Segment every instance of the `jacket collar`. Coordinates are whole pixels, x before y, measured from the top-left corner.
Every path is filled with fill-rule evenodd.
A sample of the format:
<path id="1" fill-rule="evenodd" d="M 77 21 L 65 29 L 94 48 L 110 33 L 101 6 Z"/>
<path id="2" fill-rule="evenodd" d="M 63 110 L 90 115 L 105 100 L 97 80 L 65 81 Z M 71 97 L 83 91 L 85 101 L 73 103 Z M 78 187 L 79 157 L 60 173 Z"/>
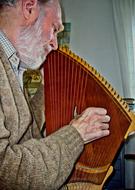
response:
<path id="1" fill-rule="evenodd" d="M 9 102 L 10 102 L 10 110 L 8 107 L 7 111 L 11 118 L 13 117 L 13 123 L 9 121 L 9 129 L 11 132 L 11 142 L 14 143 L 22 137 L 23 133 L 25 133 L 29 126 L 32 122 L 32 119 L 29 107 L 26 100 L 16 76 L 6 55 L 2 47 L 0 45 L 0 59 L 4 68 L 5 72 L 3 75 L 5 82 L 3 91 L 5 91 L 5 94 L 9 94 L 3 98 Z M 3 93 L 4 95 L 4 92 L 0 92 Z"/>

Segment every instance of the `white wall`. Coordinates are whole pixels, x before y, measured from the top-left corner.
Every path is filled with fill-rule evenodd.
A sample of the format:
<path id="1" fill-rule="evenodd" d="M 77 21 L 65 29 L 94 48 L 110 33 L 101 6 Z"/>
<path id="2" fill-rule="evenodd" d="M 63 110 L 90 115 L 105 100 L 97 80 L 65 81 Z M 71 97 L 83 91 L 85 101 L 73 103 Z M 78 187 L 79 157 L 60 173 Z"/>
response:
<path id="1" fill-rule="evenodd" d="M 65 19 L 66 22 L 71 22 L 71 44 L 70 49 L 77 54 L 86 60 L 98 70 L 113 86 L 119 93 L 119 94 L 123 96 L 123 92 L 122 87 L 120 71 L 118 58 L 116 46 L 115 36 L 113 23 L 112 8 L 111 0 L 61 0 L 64 9 Z"/>

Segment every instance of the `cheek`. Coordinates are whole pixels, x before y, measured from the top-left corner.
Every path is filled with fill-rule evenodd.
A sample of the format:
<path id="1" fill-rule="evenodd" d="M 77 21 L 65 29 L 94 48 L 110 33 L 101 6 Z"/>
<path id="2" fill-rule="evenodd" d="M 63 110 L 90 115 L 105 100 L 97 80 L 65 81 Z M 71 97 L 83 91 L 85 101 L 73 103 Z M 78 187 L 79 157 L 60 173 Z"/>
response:
<path id="1" fill-rule="evenodd" d="M 45 39 L 42 39 L 46 42 L 52 41 L 51 40 L 53 37 L 53 28 L 49 27 L 44 27 L 43 34 L 43 38 Z"/>

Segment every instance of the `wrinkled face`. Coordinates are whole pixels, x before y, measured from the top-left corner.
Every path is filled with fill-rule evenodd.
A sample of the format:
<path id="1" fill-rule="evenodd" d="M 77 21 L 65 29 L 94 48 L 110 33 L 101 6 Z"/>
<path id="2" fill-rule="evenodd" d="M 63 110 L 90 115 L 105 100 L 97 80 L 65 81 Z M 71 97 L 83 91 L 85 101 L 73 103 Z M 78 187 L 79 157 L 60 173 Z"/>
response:
<path id="1" fill-rule="evenodd" d="M 19 53 L 21 61 L 21 66 L 25 68 L 36 69 L 40 67 L 45 60 L 46 57 L 51 50 L 53 50 L 57 49 L 57 33 L 64 29 L 63 28 L 61 17 L 61 11 L 60 7 L 52 4 L 51 4 L 47 6 L 42 6 L 41 9 L 39 16 L 33 25 L 30 26 L 22 30 L 20 35 L 16 44 L 16 47 Z"/>

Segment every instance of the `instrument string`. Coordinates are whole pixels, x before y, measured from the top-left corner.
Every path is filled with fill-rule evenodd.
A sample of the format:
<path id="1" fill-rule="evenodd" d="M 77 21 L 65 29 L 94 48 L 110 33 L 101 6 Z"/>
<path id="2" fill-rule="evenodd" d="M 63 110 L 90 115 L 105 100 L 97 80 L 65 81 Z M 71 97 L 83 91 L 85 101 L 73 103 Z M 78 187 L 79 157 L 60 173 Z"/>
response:
<path id="1" fill-rule="evenodd" d="M 51 109 L 50 113 L 51 117 L 50 119 L 52 120 L 52 126 L 48 126 L 52 128 L 54 125 L 55 127 L 55 117 L 54 120 L 52 119 L 54 114 L 53 113 L 54 107 L 53 109 L 54 102 L 53 91 L 54 89 L 53 88 L 52 81 L 53 83 L 52 79 L 53 71 L 52 67 L 53 61 L 53 57 L 51 54 L 50 59 L 50 64 L 48 66 L 49 75 L 49 79 L 47 80 L 49 80 L 50 90 L 50 98 L 49 96 L 50 100 L 50 103 Z"/>
<path id="2" fill-rule="evenodd" d="M 61 73 L 62 71 L 61 66 L 62 68 L 62 64 L 61 64 L 63 61 L 63 59 L 59 52 L 58 53 L 58 64 L 57 62 L 58 66 L 58 75 L 59 79 L 58 82 L 59 86 L 58 90 L 59 88 L 59 93 L 58 97 L 59 101 L 58 106 L 60 109 L 59 113 L 60 127 L 62 127 L 63 121 L 62 107 L 62 103 L 64 103 L 60 100 L 61 98 L 61 94 L 63 86 L 63 82 Z M 56 58 L 57 60 L 57 57 Z"/>
<path id="3" fill-rule="evenodd" d="M 70 94 L 72 95 L 69 95 L 71 99 L 72 100 L 68 102 L 70 103 L 69 106 L 72 111 L 71 116 L 72 114 L 72 120 L 74 117 L 74 110 L 76 105 L 75 105 L 73 101 L 74 99 L 74 94 L 73 96 L 74 92 L 74 72 L 75 68 L 74 70 L 74 64 L 71 64 L 69 60 L 69 64 L 72 66 L 70 66 L 71 70 L 70 68 L 71 72 L 70 77 L 71 75 L 70 82 Z"/>
<path id="4" fill-rule="evenodd" d="M 58 103 L 59 99 L 58 101 L 59 97 L 58 99 L 59 89 L 59 82 L 57 85 L 57 82 L 59 75 L 57 75 L 58 69 L 58 64 L 57 66 L 58 62 L 55 63 L 55 61 L 53 59 L 54 63 L 53 61 L 54 69 L 53 68 L 54 72 L 53 74 L 55 74 L 51 77 L 53 78 L 53 77 L 55 78 L 51 80 L 53 80 L 53 84 L 55 84 L 54 87 L 54 93 L 53 91 L 54 95 L 55 99 L 54 97 L 55 101 L 54 102 L 54 107 L 55 107 L 54 111 L 56 114 L 56 124 L 55 122 L 56 129 L 57 129 L 59 121 L 58 122 L 59 115 L 58 117 L 59 109 L 59 105 L 58 107 L 59 104 Z"/>
<path id="5" fill-rule="evenodd" d="M 81 86 L 80 92 L 80 96 L 79 103 L 81 110 L 82 113 L 83 110 L 82 109 L 84 109 L 83 105 L 85 105 L 85 101 L 84 103 L 86 97 L 85 96 L 86 91 L 87 81 L 88 73 L 86 76 L 82 68 L 81 69 L 81 75 L 82 77 L 80 86 Z M 82 172 L 81 179 L 85 178 L 85 174 L 86 173 Z M 85 158 L 88 159 L 88 157 Z"/>
<path id="6" fill-rule="evenodd" d="M 55 62 L 56 66 L 57 70 L 56 69 L 56 74 L 57 80 L 55 79 L 56 88 L 57 94 L 56 102 L 57 106 L 57 122 L 58 122 L 56 127 L 63 127 L 61 126 L 62 124 L 62 116 L 61 118 L 62 110 L 62 102 L 60 101 L 61 91 L 63 80 L 62 80 L 60 71 L 60 69 L 61 71 L 60 66 L 61 57 L 58 51 L 58 56 L 55 57 L 56 60 L 57 58 L 56 64 Z"/>
<path id="7" fill-rule="evenodd" d="M 71 70 L 71 64 L 69 58 L 66 58 L 66 64 L 65 62 L 66 67 L 65 65 L 67 76 L 67 83 L 65 87 L 67 90 L 66 94 L 67 100 L 67 106 L 66 104 L 67 108 L 67 111 L 66 116 L 67 114 L 67 119 L 69 122 L 72 118 L 71 113 L 70 100 L 72 102 L 71 86 L 71 77 L 70 79 L 71 73 L 70 74 Z"/>
<path id="8" fill-rule="evenodd" d="M 63 65 L 64 69 L 63 67 L 64 72 L 63 77 L 64 84 L 63 88 L 65 89 L 64 92 L 64 114 L 65 112 L 64 117 L 65 118 L 63 118 L 65 122 L 68 120 L 68 113 L 69 109 L 68 104 L 68 99 L 67 101 L 68 97 L 68 67 L 67 69 L 68 65 L 68 60 L 66 56 L 65 61 L 63 61 Z M 68 124 L 67 122 L 66 124 Z"/>
<path id="9" fill-rule="evenodd" d="M 73 112 L 73 111 L 76 105 L 75 103 L 76 101 L 75 102 L 76 98 L 76 91 L 75 93 L 76 86 L 78 81 L 76 80 L 77 74 L 77 69 L 74 65 L 74 63 L 72 64 L 73 63 L 69 63 L 73 65 L 71 65 L 72 69 L 72 76 L 71 74 L 72 78 L 72 83 L 71 81 L 72 86 L 70 86 L 72 93 L 72 102 L 71 100 L 72 104 L 72 114 Z"/>

